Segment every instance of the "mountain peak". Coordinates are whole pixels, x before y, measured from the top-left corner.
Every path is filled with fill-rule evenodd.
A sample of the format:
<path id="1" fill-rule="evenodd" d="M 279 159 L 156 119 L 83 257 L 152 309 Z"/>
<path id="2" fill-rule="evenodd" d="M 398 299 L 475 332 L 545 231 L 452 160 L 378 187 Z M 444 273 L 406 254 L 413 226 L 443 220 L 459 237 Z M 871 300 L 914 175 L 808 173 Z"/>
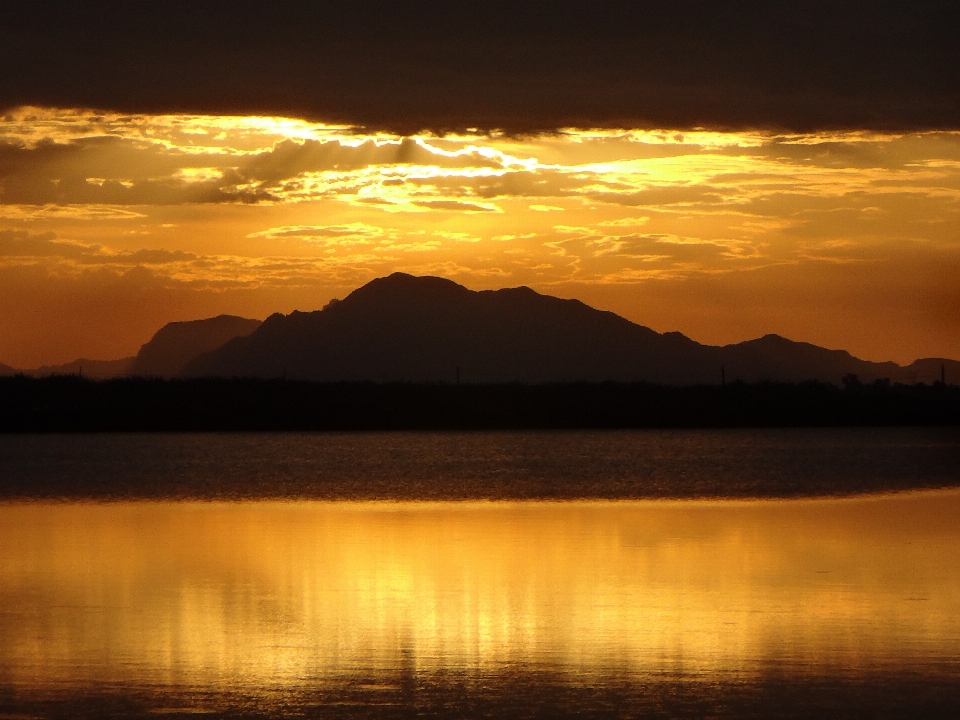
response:
<path id="1" fill-rule="evenodd" d="M 468 294 L 474 292 L 461 285 L 449 279 L 433 276 L 416 276 L 401 272 L 396 272 L 389 275 L 372 280 L 349 294 L 345 300 L 356 297 L 388 296 L 393 297 L 399 294 L 408 295 L 425 295 L 429 296 L 444 295 Z"/>
<path id="2" fill-rule="evenodd" d="M 261 325 L 261 321 L 223 314 L 215 317 L 197 320 L 172 322 L 160 328 L 148 342 L 142 346 L 130 370 L 134 375 L 171 377 L 178 375 L 186 363 L 198 355 L 218 348 L 233 338 L 250 334 Z"/>
<path id="3" fill-rule="evenodd" d="M 640 380 L 658 364 L 644 360 L 644 344 L 661 336 L 611 313 L 590 308 L 582 303 L 540 294 L 528 287 L 474 291 L 445 278 L 397 273 L 370 281 L 327 310 L 300 316 L 274 316 L 258 332 L 198 358 L 185 368 L 185 374 L 300 378 L 325 381 L 358 380 L 434 382 L 453 381 L 458 377 L 470 382 L 554 382 L 588 380 Z"/>

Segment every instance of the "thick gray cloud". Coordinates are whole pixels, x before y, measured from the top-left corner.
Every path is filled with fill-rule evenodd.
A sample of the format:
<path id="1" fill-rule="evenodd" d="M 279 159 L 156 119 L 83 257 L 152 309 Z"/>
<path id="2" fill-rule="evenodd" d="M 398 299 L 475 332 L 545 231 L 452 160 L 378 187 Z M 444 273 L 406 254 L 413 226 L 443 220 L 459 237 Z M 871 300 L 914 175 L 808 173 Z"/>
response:
<path id="1" fill-rule="evenodd" d="M 468 150 L 448 154 L 432 151 L 413 138 L 379 142 L 369 139 L 355 145 L 346 141 L 282 140 L 266 151 L 242 156 L 209 152 L 191 152 L 125 137 L 97 136 L 54 142 L 46 138 L 31 146 L 19 139 L 0 140 L 0 204 L 40 204 L 165 205 L 188 203 L 246 202 L 278 199 L 273 193 L 283 182 L 308 173 L 331 171 L 346 173 L 374 165 L 420 165 L 444 168 L 501 168 L 499 160 Z M 211 177 L 190 178 L 190 170 L 214 171 Z"/>
<path id="2" fill-rule="evenodd" d="M 960 127 L 960 5 L 949 0 L 848 1 L 818 0 L 724 2 L 716 0 L 486 0 L 477 4 L 444 0 L 361 0 L 354 2 L 231 0 L 78 3 L 67 0 L 6 0 L 0 30 L 0 108 L 27 104 L 67 107 L 84 106 L 132 112 L 279 113 L 411 133 L 417 129 L 500 128 L 520 132 L 571 126 L 695 127 L 923 129 Z"/>
<path id="3" fill-rule="evenodd" d="M 93 137 L 58 143 L 45 140 L 32 147 L 18 141 L 0 140 L 0 204 L 81 204 L 126 205 L 147 204 L 168 205 L 186 203 L 231 202 L 253 202 L 271 198 L 265 191 L 236 188 L 244 179 L 227 166 L 219 176 L 200 181 L 190 181 L 175 174 L 184 169 L 225 164 L 224 157 L 200 154 L 188 155 L 176 150 L 138 144 L 128 139 L 109 137 Z"/>
<path id="4" fill-rule="evenodd" d="M 397 142 L 378 143 L 369 139 L 355 146 L 335 141 L 306 140 L 300 143 L 290 140 L 280 141 L 272 150 L 259 154 L 244 162 L 238 170 L 248 180 L 274 183 L 307 172 L 316 172 L 333 170 L 343 172 L 359 169 L 370 165 L 403 164 L 461 168 L 470 167 L 500 167 L 499 163 L 475 153 L 465 153 L 449 156 L 432 152 L 412 138 L 405 138 Z"/>

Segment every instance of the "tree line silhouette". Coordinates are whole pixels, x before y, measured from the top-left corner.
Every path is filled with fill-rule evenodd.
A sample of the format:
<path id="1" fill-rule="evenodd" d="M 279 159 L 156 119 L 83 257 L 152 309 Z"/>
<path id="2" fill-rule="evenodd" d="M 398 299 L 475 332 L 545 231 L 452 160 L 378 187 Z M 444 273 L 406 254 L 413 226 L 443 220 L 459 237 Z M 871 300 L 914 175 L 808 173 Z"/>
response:
<path id="1" fill-rule="evenodd" d="M 299 381 L 218 378 L 175 380 L 137 378 L 94 380 L 73 376 L 27 377 L 0 377 L 0 432 L 231 431 L 336 430 L 410 430 L 647 428 L 960 425 L 960 386 L 941 383 L 905 385 L 882 380 L 864 385 L 854 376 L 845 377 L 841 388 L 828 383 L 758 383 L 728 382 L 723 385 L 672 386 L 641 383 L 496 384 L 322 383 Z"/>

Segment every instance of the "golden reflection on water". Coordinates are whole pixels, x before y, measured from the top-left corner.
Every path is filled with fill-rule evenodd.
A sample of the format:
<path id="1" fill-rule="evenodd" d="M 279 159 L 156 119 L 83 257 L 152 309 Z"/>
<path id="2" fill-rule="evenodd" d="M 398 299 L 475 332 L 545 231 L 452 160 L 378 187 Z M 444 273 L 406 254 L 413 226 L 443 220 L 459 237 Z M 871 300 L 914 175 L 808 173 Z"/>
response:
<path id="1" fill-rule="evenodd" d="M 317 503 L 313 502 L 53 504 L 0 504 L 0 681 L 21 686 L 76 682 L 236 683 L 267 687 L 378 670 L 495 670 L 510 666 L 549 666 L 585 677 L 611 673 L 675 672 L 710 677 L 727 673 L 749 676 L 786 664 L 793 671 L 869 671 L 958 659 L 960 649 L 960 491 L 944 491 L 840 500 L 693 502 Z"/>

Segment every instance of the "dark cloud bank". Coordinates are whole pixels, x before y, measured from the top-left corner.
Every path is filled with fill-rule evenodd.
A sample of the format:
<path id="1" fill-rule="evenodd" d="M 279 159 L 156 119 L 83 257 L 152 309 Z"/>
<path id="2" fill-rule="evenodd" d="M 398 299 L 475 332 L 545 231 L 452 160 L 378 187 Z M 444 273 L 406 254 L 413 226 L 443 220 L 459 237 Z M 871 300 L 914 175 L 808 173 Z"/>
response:
<path id="1" fill-rule="evenodd" d="M 0 30 L 0 108 L 20 105 L 77 106 L 132 112 L 266 113 L 291 115 L 400 131 L 475 127 L 525 132 L 567 126 L 611 126 L 757 128 L 796 130 L 866 128 L 887 130 L 960 128 L 960 4 L 951 1 L 867 2 L 722 2 L 717 0 L 630 2 L 626 0 L 439 2 L 279 2 L 231 0 L 89 3 L 6 0 Z"/>

